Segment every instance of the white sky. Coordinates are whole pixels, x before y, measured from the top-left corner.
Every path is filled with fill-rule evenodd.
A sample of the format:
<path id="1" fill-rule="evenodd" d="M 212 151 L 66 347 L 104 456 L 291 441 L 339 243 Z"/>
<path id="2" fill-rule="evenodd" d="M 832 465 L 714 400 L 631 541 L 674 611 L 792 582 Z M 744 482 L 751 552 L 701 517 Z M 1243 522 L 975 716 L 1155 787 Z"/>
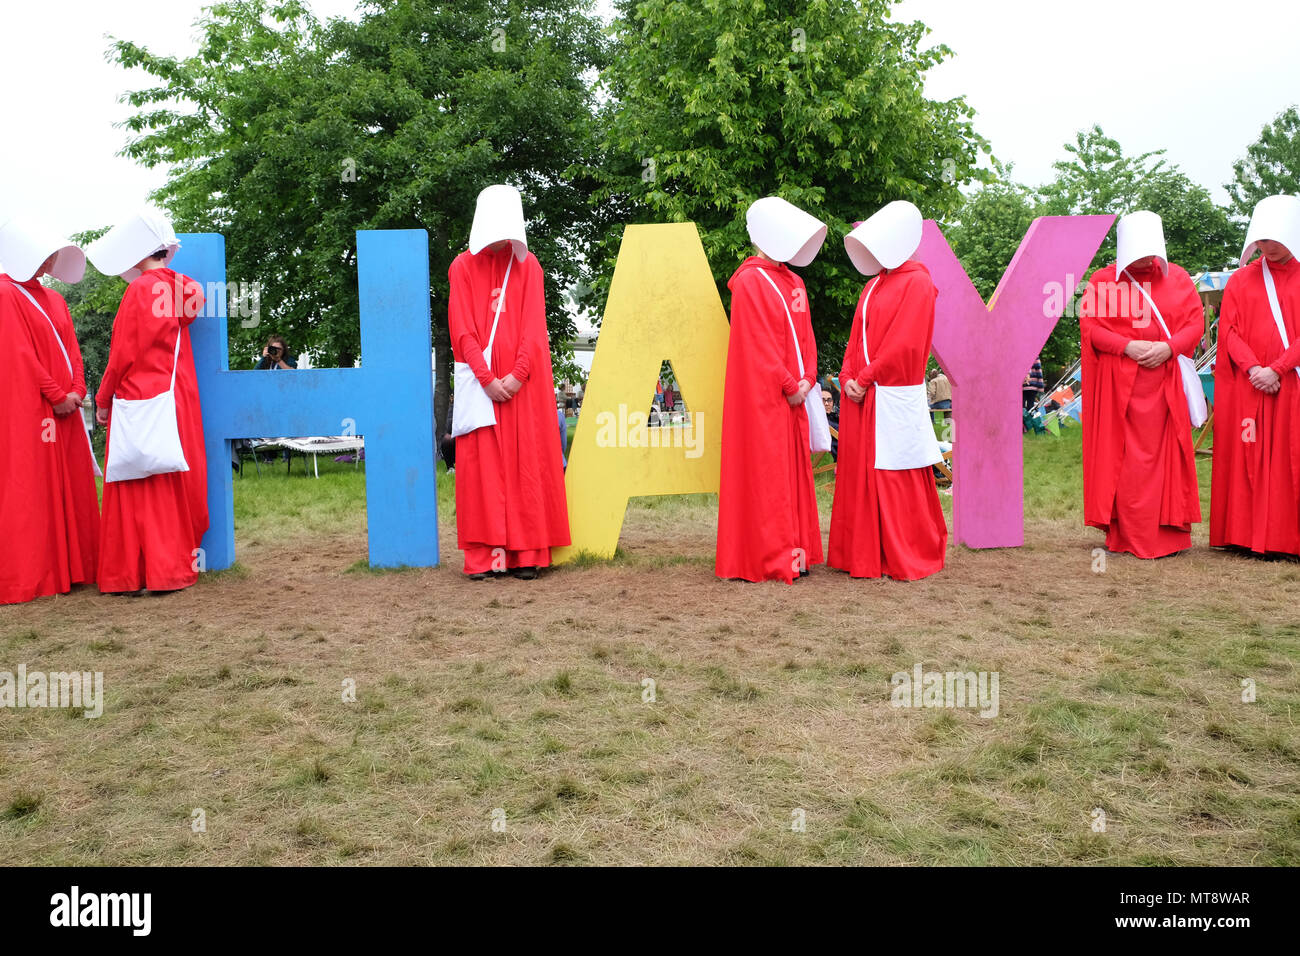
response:
<path id="1" fill-rule="evenodd" d="M 952 46 L 957 56 L 930 76 L 929 95 L 942 98 L 964 93 L 977 111 L 976 126 L 1020 180 L 1036 186 L 1052 177 L 1051 165 L 1077 130 L 1097 122 L 1130 153 L 1166 147 L 1169 158 L 1222 202 L 1232 165 L 1268 121 L 1300 97 L 1300 58 L 1294 54 L 1300 33 L 1300 3 L 1228 7 L 1202 0 L 1156 3 L 1137 0 L 1092 0 L 1088 3 L 903 0 L 895 16 L 925 21 L 933 30 L 932 40 Z M 127 134 L 113 126 L 130 112 L 117 97 L 147 80 L 143 73 L 128 74 L 104 61 L 108 33 L 137 41 L 157 53 L 181 55 L 194 51 L 196 35 L 192 25 L 207 0 L 172 0 L 148 6 L 136 0 L 48 0 L 34 4 L 8 0 L 0 17 L 0 80 L 9 94 L 5 148 L 0 150 L 0 211 L 39 213 L 52 228 L 67 233 L 109 224 L 144 202 L 165 177 L 162 170 L 145 170 L 118 156 Z M 310 0 L 319 15 L 352 14 L 355 0 Z"/>

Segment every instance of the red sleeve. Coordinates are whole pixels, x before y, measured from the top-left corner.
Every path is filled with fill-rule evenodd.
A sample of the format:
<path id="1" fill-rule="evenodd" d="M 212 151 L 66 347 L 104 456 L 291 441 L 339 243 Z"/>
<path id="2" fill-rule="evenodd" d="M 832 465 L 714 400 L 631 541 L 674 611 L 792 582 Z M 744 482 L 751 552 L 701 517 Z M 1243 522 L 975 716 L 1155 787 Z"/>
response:
<path id="1" fill-rule="evenodd" d="M 816 340 L 812 324 L 810 307 L 806 289 L 802 284 L 798 287 L 802 295 L 802 311 L 794 314 L 800 316 L 796 324 L 800 331 L 799 340 L 800 350 L 804 365 L 803 379 L 815 386 L 818 379 L 818 360 Z"/>
<path id="2" fill-rule="evenodd" d="M 784 309 L 780 309 L 780 338 L 777 337 L 774 317 L 777 313 L 775 294 L 769 287 L 766 300 L 757 297 L 755 283 L 766 281 L 747 273 L 736 281 L 732 299 L 732 334 L 748 335 L 757 375 L 762 379 L 752 384 L 761 387 L 778 387 L 787 397 L 798 392 L 798 382 L 785 366 L 782 353 L 776 343 L 783 340 L 787 330 Z"/>
<path id="3" fill-rule="evenodd" d="M 909 277 L 892 308 L 893 313 L 875 354 L 867 366 L 858 373 L 857 380 L 859 385 L 866 387 L 881 377 L 888 379 L 905 379 L 918 364 L 923 372 L 926 361 L 937 293 L 931 280 L 919 277 Z"/>
<path id="4" fill-rule="evenodd" d="M 873 282 L 879 282 L 878 278 L 864 285 L 855 308 L 853 320 L 851 323 L 849 340 L 839 374 L 841 386 L 848 380 L 857 380 L 859 373 L 862 369 L 852 344 L 862 342 L 862 325 L 864 321 L 863 308 L 863 302 Z"/>
<path id="5" fill-rule="evenodd" d="M 1300 365 L 1300 338 L 1297 338 L 1281 356 L 1273 363 L 1269 367 L 1280 376 Z"/>
<path id="6" fill-rule="evenodd" d="M 121 380 L 129 371 L 138 353 L 138 320 L 135 313 L 140 295 L 139 287 L 134 284 L 127 289 L 114 320 L 108 362 L 96 398 L 97 405 L 102 408 L 111 407 L 113 396 Z"/>
<path id="7" fill-rule="evenodd" d="M 485 361 L 482 349 L 476 338 L 472 318 L 473 301 L 471 289 L 463 260 L 454 260 L 449 271 L 450 290 L 448 310 L 449 330 L 455 358 L 469 365 L 479 382 L 485 386 L 489 385 L 495 378 Z"/>
<path id="8" fill-rule="evenodd" d="M 15 300 L 11 306 L 13 314 L 14 333 L 13 340 L 14 360 L 18 368 L 26 373 L 24 377 L 28 380 L 35 383 L 43 398 L 52 405 L 65 401 L 66 395 L 57 385 L 39 358 L 32 338 L 32 334 L 24 316 L 18 311 L 19 305 Z"/>
<path id="9" fill-rule="evenodd" d="M 547 335 L 544 287 L 544 276 L 536 258 L 530 255 L 525 260 L 527 280 L 524 291 L 521 330 L 515 363 L 511 373 L 521 383 L 527 382 L 535 356 L 549 353 L 549 340 Z"/>
<path id="10" fill-rule="evenodd" d="M 1080 301 L 1079 310 L 1081 341 L 1084 347 L 1091 347 L 1094 352 L 1115 355 L 1122 355 L 1129 342 L 1124 336 L 1102 325 L 1096 318 L 1096 303 L 1098 296 L 1097 287 L 1090 278 Z"/>
<path id="11" fill-rule="evenodd" d="M 202 311 L 205 301 L 203 290 L 199 283 L 191 279 L 187 279 L 184 288 L 184 302 L 177 304 L 176 315 L 182 327 L 192 324 Z"/>
<path id="12" fill-rule="evenodd" d="M 1240 319 L 1237 291 L 1230 282 L 1222 299 L 1219 344 L 1220 350 L 1228 353 L 1232 362 L 1245 372 L 1260 364 L 1253 351 L 1236 330 Z"/>
<path id="13" fill-rule="evenodd" d="M 79 401 L 84 399 L 87 391 L 84 375 L 84 364 L 73 322 L 65 300 L 60 295 L 52 294 L 58 301 L 61 312 L 62 324 L 60 335 L 72 365 L 73 377 L 72 391 L 78 396 Z"/>
<path id="14" fill-rule="evenodd" d="M 1205 330 L 1205 316 L 1201 302 L 1189 277 L 1179 283 L 1182 290 L 1177 306 L 1172 315 L 1165 316 L 1171 335 L 1171 347 L 1175 356 L 1182 355 L 1193 356 Z"/>

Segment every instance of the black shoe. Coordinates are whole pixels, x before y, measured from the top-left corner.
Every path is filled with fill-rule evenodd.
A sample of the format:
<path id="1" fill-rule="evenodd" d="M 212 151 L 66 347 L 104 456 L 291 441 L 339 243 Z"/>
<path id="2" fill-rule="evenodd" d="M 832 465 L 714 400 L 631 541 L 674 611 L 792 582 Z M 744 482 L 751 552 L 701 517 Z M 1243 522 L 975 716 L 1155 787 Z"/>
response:
<path id="1" fill-rule="evenodd" d="M 523 580 L 533 580 L 537 578 L 538 574 L 538 570 L 536 566 L 524 566 L 516 568 L 511 571 L 514 577 Z"/>
<path id="2" fill-rule="evenodd" d="M 488 579 L 490 575 L 488 572 L 479 572 L 466 575 L 470 581 L 480 581 Z"/>

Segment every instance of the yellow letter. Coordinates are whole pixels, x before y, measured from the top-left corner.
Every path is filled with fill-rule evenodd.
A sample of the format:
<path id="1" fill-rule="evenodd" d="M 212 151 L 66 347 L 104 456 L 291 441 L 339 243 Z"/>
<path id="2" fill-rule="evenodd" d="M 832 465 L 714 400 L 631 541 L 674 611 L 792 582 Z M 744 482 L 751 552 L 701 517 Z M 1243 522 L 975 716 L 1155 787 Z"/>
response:
<path id="1" fill-rule="evenodd" d="M 636 496 L 718 492 L 722 411 L 729 324 L 694 223 L 627 226 L 623 238 L 568 463 L 566 482 L 572 546 L 553 550 L 552 561 L 560 564 L 584 552 L 607 558 L 614 555 L 629 499 Z M 620 406 L 637 410 L 636 427 L 645 430 L 644 409 L 649 408 L 664 359 L 670 360 L 684 397 L 689 404 L 693 443 L 685 449 L 680 441 L 652 447 L 643 438 L 611 442 L 609 423 L 617 419 Z"/>

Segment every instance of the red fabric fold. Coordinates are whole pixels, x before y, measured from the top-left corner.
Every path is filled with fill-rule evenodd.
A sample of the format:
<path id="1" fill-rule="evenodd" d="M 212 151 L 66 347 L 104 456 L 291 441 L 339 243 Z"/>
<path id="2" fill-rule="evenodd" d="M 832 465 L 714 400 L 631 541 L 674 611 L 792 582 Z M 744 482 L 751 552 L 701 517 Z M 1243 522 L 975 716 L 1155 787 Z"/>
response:
<path id="1" fill-rule="evenodd" d="M 512 266 L 495 338 L 490 369 L 483 358 L 512 249 L 459 254 L 450 267 L 449 325 L 455 360 L 470 364 L 482 385 L 513 373 L 524 385 L 510 401 L 494 404 L 497 425 L 476 430 L 456 440 L 456 509 L 458 545 L 465 553 L 467 574 L 479 569 L 482 554 L 495 548 L 528 553 L 539 564 L 549 564 L 549 549 L 570 544 L 562 458 L 557 435 L 556 405 L 545 310 L 543 270 L 532 252 Z"/>
<path id="2" fill-rule="evenodd" d="M 0 275 L 0 354 L 5 355 L 9 366 L 0 379 L 0 542 L 0 604 L 18 603 L 69 591 L 74 584 L 95 582 L 98 555 L 99 506 L 90 450 L 80 407 L 64 417 L 54 414 L 53 405 L 64 401 L 69 393 L 85 396 L 80 350 L 70 315 L 63 298 L 34 279 L 22 284 L 42 306 L 49 320 L 18 290 L 10 276 Z M 74 367 L 70 373 L 59 343 L 61 339 Z"/>
<path id="3" fill-rule="evenodd" d="M 715 569 L 717 577 L 792 582 L 802 571 L 825 561 L 812 474 L 808 418 L 803 402 L 793 408 L 785 397 L 797 393 L 800 379 L 792 320 L 804 364 L 803 379 L 815 384 L 817 356 L 804 282 L 789 267 L 756 256 L 744 260 L 727 283 L 732 293 L 731 322 L 724 393 L 719 508 Z M 770 277 L 776 289 L 758 272 L 760 268 Z"/>
<path id="4" fill-rule="evenodd" d="M 893 472 L 875 468 L 876 443 L 875 430 L 876 386 L 909 386 L 923 383 L 931 347 L 937 291 L 924 264 L 909 261 L 868 281 L 859 298 L 841 370 L 841 382 L 851 378 L 869 387 L 862 404 L 842 396 L 839 417 L 839 450 L 830 534 L 828 564 L 855 577 L 887 577 L 912 581 L 935 573 L 944 567 L 947 528 L 930 466 Z M 863 348 L 863 303 L 871 289 L 865 317 L 869 366 Z"/>
<path id="5" fill-rule="evenodd" d="M 99 586 L 104 593 L 179 589 L 195 584 L 198 574 L 197 550 L 208 527 L 206 459 L 199 394 L 188 327 L 198 315 L 204 300 L 199 283 L 166 267 L 147 271 L 128 286 L 114 321 L 108 366 L 96 397 L 101 409 L 112 409 L 112 398 L 149 399 L 166 391 L 171 383 L 174 349 L 180 335 L 180 352 L 176 364 L 175 393 L 178 430 L 188 471 L 104 484 Z M 111 448 L 112 422 L 110 417 L 109 444 Z"/>

